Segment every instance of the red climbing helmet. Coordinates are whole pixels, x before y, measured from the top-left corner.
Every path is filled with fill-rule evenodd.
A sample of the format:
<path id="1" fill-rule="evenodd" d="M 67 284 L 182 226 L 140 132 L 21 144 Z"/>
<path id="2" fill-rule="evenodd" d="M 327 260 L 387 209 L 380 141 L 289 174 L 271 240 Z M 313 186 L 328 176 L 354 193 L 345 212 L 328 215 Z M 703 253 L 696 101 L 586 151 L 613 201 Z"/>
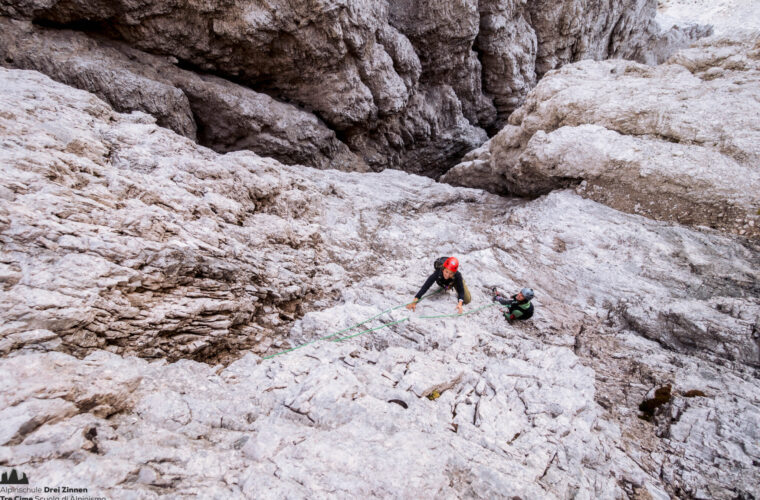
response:
<path id="1" fill-rule="evenodd" d="M 452 272 L 456 273 L 458 269 L 459 264 L 458 260 L 454 257 L 450 257 L 443 263 L 443 268 L 450 270 Z"/>

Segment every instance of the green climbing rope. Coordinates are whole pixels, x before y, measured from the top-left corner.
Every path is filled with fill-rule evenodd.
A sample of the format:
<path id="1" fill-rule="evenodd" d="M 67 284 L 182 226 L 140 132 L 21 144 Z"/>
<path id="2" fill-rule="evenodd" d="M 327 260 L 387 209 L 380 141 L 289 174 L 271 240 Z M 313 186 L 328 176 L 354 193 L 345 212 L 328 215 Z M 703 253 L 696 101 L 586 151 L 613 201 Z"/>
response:
<path id="1" fill-rule="evenodd" d="M 361 335 L 375 331 L 397 324 L 407 321 L 411 318 L 402 318 L 402 319 L 385 324 L 381 326 L 365 330 L 356 334 L 332 340 L 334 342 L 338 342 L 357 337 Z M 461 317 L 473 314 L 497 305 L 499 304 L 490 304 L 468 312 L 460 314 L 459 313 L 439 315 L 429 316 L 420 316 L 419 319 L 432 319 L 456 317 Z"/>
<path id="2" fill-rule="evenodd" d="M 420 316 L 419 319 L 433 319 L 454 317 L 458 317 L 467 316 L 481 311 L 498 305 L 500 304 L 493 303 L 461 314 L 457 313 L 449 314 L 438 315 L 428 316 Z"/>
<path id="3" fill-rule="evenodd" d="M 284 354 L 318 342 L 330 339 L 338 335 L 354 329 L 364 324 L 385 314 L 406 306 L 407 304 L 402 304 L 385 310 L 363 321 L 328 335 L 280 352 L 261 358 L 265 360 Z M 409 320 L 411 318 L 407 317 L 394 321 L 350 335 L 331 340 L 333 342 L 339 342 L 354 338 L 362 335 L 389 327 Z M 426 316 L 420 316 L 419 319 L 435 319 L 467 316 L 492 307 L 500 306 L 500 304 L 494 303 L 461 314 L 457 313 Z M 442 289 L 425 296 L 420 300 L 431 297 L 443 291 Z"/>
<path id="4" fill-rule="evenodd" d="M 261 358 L 264 360 L 279 356 L 321 341 L 327 340 L 340 334 L 354 329 L 364 324 L 385 314 L 406 306 L 407 304 L 400 304 L 402 305 L 395 306 L 385 310 L 363 321 L 323 337 L 318 338 L 309 342 L 300 345 L 265 357 Z M 442 289 L 424 296 L 420 300 L 431 297 L 440 293 L 444 290 Z M 347 337 L 337 340 L 342 340 L 356 336 L 367 332 L 365 331 L 359 334 Z M 383 326 L 371 330 L 383 328 L 386 326 L 390 326 L 390 323 Z"/>
<path id="5" fill-rule="evenodd" d="M 338 342 L 350 339 L 370 332 L 375 331 L 397 324 L 404 322 L 409 320 L 409 318 L 403 318 L 396 321 L 390 322 L 380 326 L 373 328 L 365 330 L 356 334 L 344 337 L 338 339 L 334 339 L 333 342 Z"/>

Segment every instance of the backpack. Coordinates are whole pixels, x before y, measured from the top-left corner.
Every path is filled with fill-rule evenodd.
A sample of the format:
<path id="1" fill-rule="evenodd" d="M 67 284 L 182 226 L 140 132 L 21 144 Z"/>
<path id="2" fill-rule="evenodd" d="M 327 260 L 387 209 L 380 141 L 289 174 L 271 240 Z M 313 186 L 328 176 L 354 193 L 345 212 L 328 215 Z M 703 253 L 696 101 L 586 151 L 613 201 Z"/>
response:
<path id="1" fill-rule="evenodd" d="M 434 261 L 434 268 L 436 271 L 442 269 L 445 262 L 448 258 L 449 257 L 440 257 Z"/>

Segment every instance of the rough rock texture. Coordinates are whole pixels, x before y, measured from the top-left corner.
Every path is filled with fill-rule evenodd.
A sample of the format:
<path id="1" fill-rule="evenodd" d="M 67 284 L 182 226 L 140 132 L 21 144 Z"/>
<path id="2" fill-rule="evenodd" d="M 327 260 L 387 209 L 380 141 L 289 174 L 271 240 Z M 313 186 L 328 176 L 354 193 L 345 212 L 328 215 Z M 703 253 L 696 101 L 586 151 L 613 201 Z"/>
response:
<path id="1" fill-rule="evenodd" d="M 27 22 L 0 18 L 0 64 L 39 71 L 58 81 L 96 94 L 120 111 L 142 111 L 154 116 L 158 123 L 219 152 L 247 149 L 289 164 L 305 164 L 319 168 L 336 168 L 344 170 L 367 170 L 367 166 L 336 138 L 335 134 L 313 115 L 292 105 L 279 102 L 268 96 L 219 78 L 198 75 L 178 68 L 165 58 L 151 55 L 131 48 L 125 44 L 87 36 L 74 31 L 45 29 L 34 26 Z"/>
<path id="2" fill-rule="evenodd" d="M 25 356 L 6 360 L 0 369 L 4 383 L 8 386 L 15 386 L 13 391 L 4 391 L 0 404 L 0 413 L 4 423 L 0 440 L 0 446 L 10 446 L 17 445 L 26 439 L 27 435 L 36 431 L 42 426 L 55 424 L 62 420 L 85 414 L 102 419 L 132 409 L 133 403 L 132 394 L 140 385 L 142 377 L 138 366 L 131 360 L 100 351 L 81 361 L 61 353 L 51 353 L 45 356 Z M 73 452 L 84 445 L 81 434 L 74 442 Z M 55 368 L 55 376 L 40 376 Z M 67 453 L 65 449 L 60 450 L 50 449 L 50 453 Z"/>
<path id="3" fill-rule="evenodd" d="M 511 0 L 487 0 L 479 2 L 480 28 L 476 44 L 483 66 L 483 88 L 492 97 L 500 118 L 493 128 L 497 130 L 504 126 L 510 113 L 522 104 L 528 92 L 544 74 L 565 64 L 585 59 L 626 58 L 649 64 L 660 64 L 678 48 L 710 33 L 710 27 L 695 25 L 676 25 L 663 30 L 657 22 L 646 22 L 654 17 L 657 1 L 641 0 L 622 3 L 613 1 L 572 1 L 568 2 Z"/>
<path id="4" fill-rule="evenodd" d="M 198 125 L 201 141 L 221 151 L 254 146 L 254 151 L 283 159 L 281 149 L 297 150 L 290 141 L 304 140 L 304 153 L 312 166 L 323 167 L 325 155 L 330 165 L 345 169 L 364 169 L 362 162 L 377 171 L 390 167 L 436 176 L 443 173 L 467 152 L 485 141 L 485 130 L 496 133 L 542 74 L 565 63 L 588 58 L 629 57 L 647 61 L 660 59 L 672 40 L 700 34 L 692 30 L 676 37 L 663 35 L 654 20 L 656 0 L 577 0 L 530 2 L 510 0 L 362 1 L 339 0 L 283 2 L 276 1 L 170 2 L 123 0 L 112 2 L 31 0 L 22 2 L 0 1 L 0 14 L 53 26 L 74 28 L 125 41 L 137 49 L 177 59 L 184 67 L 216 75 L 253 89 L 257 93 L 235 90 L 246 95 L 243 114 L 235 114 L 230 102 L 221 102 L 217 87 L 207 81 L 204 92 L 195 92 L 195 100 L 184 86 L 194 114 L 209 118 Z M 156 80 L 155 75 L 134 68 L 98 75 L 88 52 L 76 57 L 75 67 L 88 66 L 87 82 L 68 74 L 76 71 L 65 61 L 20 53 L 15 67 L 41 69 L 54 78 L 91 90 L 110 79 L 127 80 L 126 96 L 116 96 L 118 84 L 101 93 L 116 103 L 134 101 L 136 80 Z M 154 110 L 161 124 L 166 113 L 177 108 L 182 124 L 186 118 L 186 105 L 166 103 L 128 109 Z M 350 158 L 321 127 L 322 121 L 362 159 Z M 176 95 L 160 79 L 143 88 Z M 292 105 L 285 123 L 271 118 Z M 218 121 L 213 120 L 208 110 L 219 105 L 223 112 Z M 136 56 L 135 64 L 152 64 L 146 56 Z M 293 110 L 317 116 L 311 122 Z M 232 128 L 221 127 L 221 121 L 238 123 Z M 286 129 L 305 127 L 306 131 L 286 133 Z M 277 100 L 267 102 L 261 91 Z M 136 79 L 122 74 L 136 71 Z"/>
<path id="5" fill-rule="evenodd" d="M 375 115 L 401 111 L 412 92 L 395 69 L 392 56 L 377 39 L 377 33 L 387 22 L 387 5 L 383 2 L 298 2 L 282 5 L 278 2 L 192 2 L 188 3 L 136 2 L 126 0 L 98 6 L 87 1 L 30 3 L 2 9 L 5 14 L 64 24 L 79 22 L 99 23 L 138 48 L 175 56 L 205 71 L 217 72 L 261 88 L 270 88 L 312 108 L 333 125 L 342 129 L 364 121 Z M 388 37 L 398 37 L 398 33 L 386 32 Z"/>
<path id="6" fill-rule="evenodd" d="M 565 190 L 526 203 L 395 171 L 363 174 L 289 167 L 244 151 L 220 156 L 152 123 L 145 114 L 119 115 L 92 95 L 60 85 L 34 72 L 0 69 L 3 95 L 0 99 L 0 209 L 2 342 L 0 416 L 3 422 L 0 466 L 21 468 L 38 484 L 64 484 L 111 497 L 206 496 L 260 496 L 264 484 L 272 496 L 546 497 L 550 498 L 691 497 L 729 498 L 758 496 L 759 354 L 760 249 L 731 237 L 624 214 Z M 365 327 L 386 327 L 338 342 L 317 340 L 409 300 L 440 254 L 457 254 L 474 299 L 465 317 L 424 319 L 454 311 L 454 299 L 443 294 L 422 302 L 414 315 L 401 308 L 381 315 Z M 491 286 L 510 291 L 527 284 L 536 290 L 537 313 L 529 323 L 508 325 L 488 300 Z M 185 359 L 170 364 L 122 355 L 210 358 L 215 346 L 271 353 L 310 341 L 315 343 L 267 360 L 251 352 L 224 368 Z M 655 410 L 651 423 L 639 419 L 638 405 L 664 384 L 671 384 L 673 398 Z M 208 349 L 199 357 L 187 332 Z"/>
<path id="7" fill-rule="evenodd" d="M 481 87 L 481 64 L 476 53 L 473 49 L 473 44 L 480 28 L 478 2 L 458 0 L 390 0 L 390 23 L 410 40 L 420 60 L 422 70 L 421 79 L 422 84 L 443 84 L 451 86 L 462 103 L 462 112 L 469 122 L 486 128 L 496 119 L 496 111 L 490 99 L 483 95 Z"/>
<path id="8" fill-rule="evenodd" d="M 658 0 L 658 16 L 661 24 L 686 23 L 693 23 L 708 24 L 713 26 L 716 34 L 728 35 L 743 31 L 751 32 L 760 30 L 760 11 L 755 0 Z"/>
<path id="9" fill-rule="evenodd" d="M 207 356 L 240 344 L 261 342 L 265 330 L 300 312 L 302 299 L 329 292 L 330 280 L 318 274 L 314 262 L 320 259 L 319 231 L 305 219 L 292 219 L 320 196 L 319 191 L 303 192 L 298 176 L 283 177 L 275 160 L 261 160 L 249 168 L 238 162 L 257 156 L 219 156 L 152 124 L 153 118 L 139 112 L 121 117 L 93 95 L 54 85 L 37 73 L 3 70 L 2 127 L 2 209 L 4 310 L 8 312 L 1 327 L 4 352 L 35 341 L 28 331 L 55 331 L 63 350 L 82 354 L 98 347 L 156 357 Z M 27 269 L 26 251 L 35 249 L 36 270 Z M 17 133 L 26 130 L 29 139 L 17 140 Z M 274 266 L 267 252 L 278 255 Z M 227 258 L 236 255 L 234 266 Z"/>
<path id="10" fill-rule="evenodd" d="M 492 96 L 499 118 L 497 123 L 492 124 L 492 129 L 500 129 L 511 112 L 521 105 L 528 91 L 535 86 L 537 80 L 536 69 L 536 57 L 538 46 L 536 34 L 530 23 L 531 14 L 527 9 L 524 1 L 498 0 L 482 0 L 478 5 L 480 16 L 480 29 L 476 42 L 476 47 L 483 65 L 483 87 L 488 94 Z"/>
<path id="11" fill-rule="evenodd" d="M 361 131 L 348 134 L 346 140 L 352 150 L 361 151 L 364 159 L 372 168 L 380 169 L 384 166 L 396 165 L 409 172 L 436 177 L 455 165 L 462 156 L 487 140 L 486 132 L 471 125 L 462 114 L 461 104 L 452 88 L 445 84 L 420 91 L 413 96 L 406 111 L 397 117 L 387 120 L 375 129 L 367 132 Z"/>
<path id="12" fill-rule="evenodd" d="M 255 92 L 220 78 L 209 76 L 200 76 L 184 71 L 178 71 L 171 78 L 172 82 L 184 91 L 199 125 L 198 139 L 200 143 L 220 152 L 251 150 L 263 156 L 269 156 L 287 164 L 302 164 L 318 168 L 332 168 L 347 171 L 367 171 L 369 166 L 336 137 L 334 132 L 312 114 L 301 110 L 292 105 L 279 102 L 265 94 Z"/>
<path id="13" fill-rule="evenodd" d="M 510 124 L 486 144 L 469 155 L 442 178 L 449 183 L 527 196 L 539 195 L 561 187 L 576 186 L 579 193 L 624 211 L 687 224 L 705 225 L 748 236 L 760 236 L 760 169 L 760 126 L 755 116 L 760 116 L 760 40 L 755 36 L 741 39 L 711 39 L 676 54 L 666 66 L 650 67 L 627 61 L 579 62 L 547 75 L 530 94 L 527 103 L 510 117 Z"/>
<path id="14" fill-rule="evenodd" d="M 132 60 L 117 50 L 105 47 L 103 42 L 72 31 L 44 30 L 27 22 L 0 18 L 0 60 L 3 66 L 37 70 L 60 82 L 94 93 L 121 112 L 140 110 L 154 116 L 159 124 L 191 139 L 196 140 L 196 125 L 186 95 L 160 75 L 168 64 L 157 57 L 150 57 L 143 63 Z"/>
<path id="15" fill-rule="evenodd" d="M 653 65 L 664 63 L 673 55 L 680 50 L 691 46 L 695 41 L 712 35 L 715 31 L 712 25 L 699 24 L 682 22 L 678 23 L 670 23 L 657 16 L 657 22 L 651 26 L 648 41 L 639 47 L 626 54 L 626 59 L 631 59 L 643 63 Z"/>

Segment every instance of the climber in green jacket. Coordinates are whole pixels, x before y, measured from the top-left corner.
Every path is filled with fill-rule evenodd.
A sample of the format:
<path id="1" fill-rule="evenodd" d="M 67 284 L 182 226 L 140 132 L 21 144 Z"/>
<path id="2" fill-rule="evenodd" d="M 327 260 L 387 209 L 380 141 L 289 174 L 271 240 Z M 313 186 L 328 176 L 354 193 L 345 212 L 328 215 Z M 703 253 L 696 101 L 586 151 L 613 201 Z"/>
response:
<path id="1" fill-rule="evenodd" d="M 526 320 L 532 317 L 534 312 L 534 308 L 530 301 L 534 298 L 534 290 L 528 287 L 520 289 L 522 290 L 510 298 L 504 297 L 495 287 L 493 290 L 494 295 L 492 300 L 508 307 L 504 312 L 504 316 L 508 321 L 519 320 Z"/>

